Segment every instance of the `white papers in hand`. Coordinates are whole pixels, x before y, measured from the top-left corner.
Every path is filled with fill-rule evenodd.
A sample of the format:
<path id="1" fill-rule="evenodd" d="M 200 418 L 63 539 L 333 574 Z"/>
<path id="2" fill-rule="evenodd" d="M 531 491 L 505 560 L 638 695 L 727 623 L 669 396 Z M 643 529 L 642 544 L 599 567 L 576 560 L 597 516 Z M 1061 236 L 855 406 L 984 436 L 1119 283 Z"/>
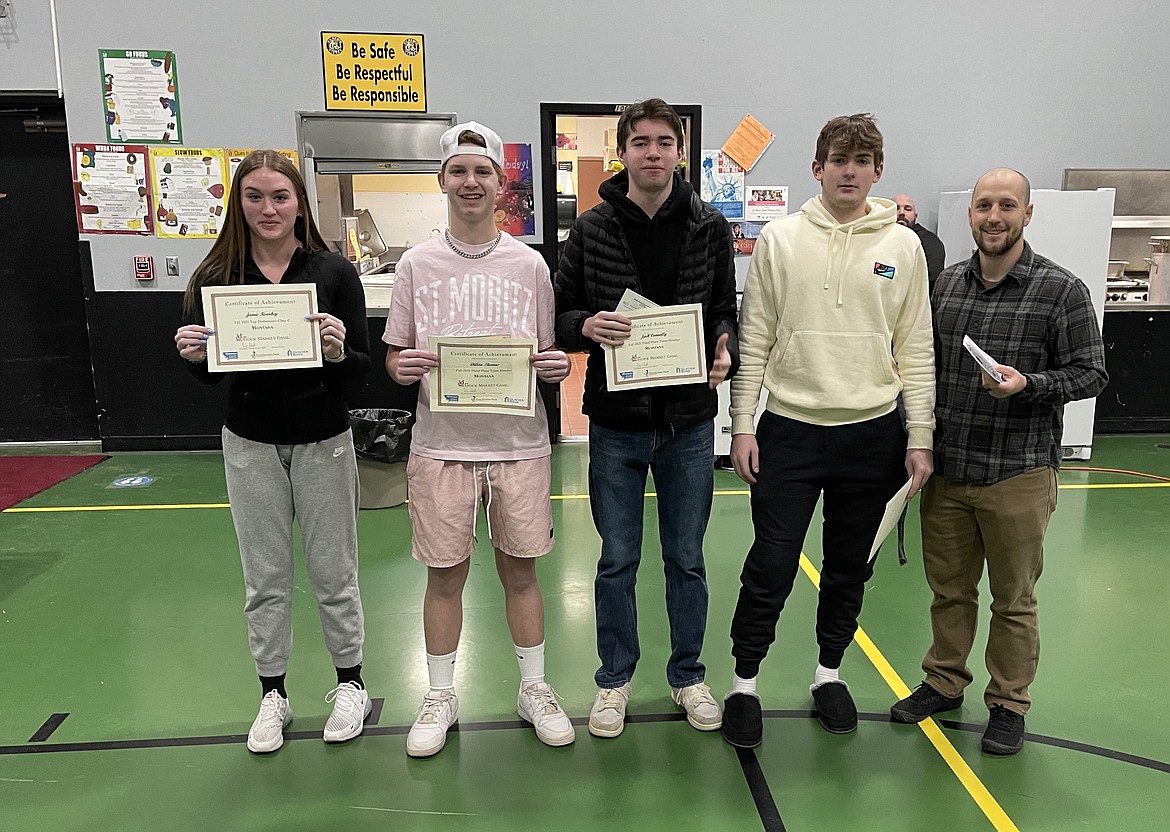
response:
<path id="1" fill-rule="evenodd" d="M 964 334 L 963 339 L 963 345 L 985 372 L 1001 384 L 1004 380 L 1003 375 L 995 368 L 997 363 L 991 356 L 982 349 L 968 336 Z"/>
<path id="2" fill-rule="evenodd" d="M 872 546 L 868 561 L 872 562 L 885 539 L 896 526 L 903 510 L 905 508 L 912 480 L 908 480 L 888 502 Z"/>
<path id="3" fill-rule="evenodd" d="M 658 305 L 630 289 L 627 288 L 620 299 L 615 311 L 621 313 L 643 309 L 658 308 Z"/>

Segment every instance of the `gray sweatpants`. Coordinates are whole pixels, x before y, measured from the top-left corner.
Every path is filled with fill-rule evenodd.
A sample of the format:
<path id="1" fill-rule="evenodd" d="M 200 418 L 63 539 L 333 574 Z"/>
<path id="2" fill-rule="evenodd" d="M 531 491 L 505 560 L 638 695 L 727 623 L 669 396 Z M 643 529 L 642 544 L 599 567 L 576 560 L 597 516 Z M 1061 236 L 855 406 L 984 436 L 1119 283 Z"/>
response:
<path id="1" fill-rule="evenodd" d="M 358 585 L 357 536 L 357 472 L 351 431 L 313 444 L 276 445 L 253 442 L 223 428 L 222 435 L 227 488 L 242 561 L 250 648 L 260 677 L 286 674 L 292 643 L 291 608 L 294 576 L 293 517 L 299 522 L 308 576 L 316 595 L 324 639 L 335 667 L 350 667 L 363 661 L 364 621 Z"/>

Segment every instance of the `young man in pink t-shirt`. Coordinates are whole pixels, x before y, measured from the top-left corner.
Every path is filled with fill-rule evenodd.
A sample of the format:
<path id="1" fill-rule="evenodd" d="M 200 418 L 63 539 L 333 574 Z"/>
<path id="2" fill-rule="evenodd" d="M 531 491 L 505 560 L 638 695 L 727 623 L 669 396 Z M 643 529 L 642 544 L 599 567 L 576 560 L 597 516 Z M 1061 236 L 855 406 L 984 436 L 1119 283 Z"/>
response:
<path id="1" fill-rule="evenodd" d="M 458 702 L 454 689 L 454 666 L 462 625 L 462 591 L 468 575 L 479 503 L 483 502 L 497 569 L 505 591 L 506 613 L 522 675 L 517 710 L 548 746 L 572 744 L 575 730 L 544 679 L 544 608 L 534 562 L 554 546 L 550 501 L 550 446 L 546 412 L 538 396 L 535 416 L 430 411 L 430 371 L 438 366 L 439 357 L 428 350 L 428 337 L 501 336 L 536 339 L 538 351 L 529 358 L 539 379 L 556 384 L 568 375 L 570 364 L 564 352 L 553 348 L 554 299 L 549 270 L 537 253 L 494 226 L 496 196 L 506 184 L 502 142 L 495 132 L 473 121 L 448 129 L 440 139 L 442 166 L 438 181 L 448 200 L 450 225 L 443 233 L 407 251 L 399 261 L 385 335 L 388 373 L 401 384 L 421 383 L 408 470 L 413 556 L 429 568 L 423 611 L 429 689 L 407 739 L 407 754 L 416 757 L 431 756 L 443 748 L 448 727 L 458 718 Z"/>

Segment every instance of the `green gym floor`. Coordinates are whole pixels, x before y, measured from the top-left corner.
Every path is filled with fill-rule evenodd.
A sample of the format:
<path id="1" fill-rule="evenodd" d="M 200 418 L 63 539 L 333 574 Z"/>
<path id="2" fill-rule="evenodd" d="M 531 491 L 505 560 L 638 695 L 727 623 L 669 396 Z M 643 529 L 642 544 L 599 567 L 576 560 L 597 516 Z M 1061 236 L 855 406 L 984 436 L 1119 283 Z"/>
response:
<path id="1" fill-rule="evenodd" d="M 260 696 L 246 641 L 240 569 L 220 458 L 217 454 L 117 455 L 0 515 L 0 830 L 557 830 L 923 830 L 1164 830 L 1170 798 L 1170 684 L 1169 437 L 1097 437 L 1091 462 L 1071 462 L 1062 474 L 1059 504 L 1048 533 L 1047 569 L 1039 587 L 1044 648 L 1024 750 L 1013 758 L 981 754 L 984 626 L 971 663 L 976 677 L 963 709 L 917 727 L 890 724 L 887 707 L 921 680 L 920 660 L 929 638 L 928 594 L 920 564 L 916 512 L 907 524 L 910 564 L 902 568 L 888 542 L 870 586 L 858 636 L 841 669 L 863 714 L 857 733 L 831 736 L 812 718 L 808 687 L 816 659 L 813 624 L 820 535 L 809 534 L 806 563 L 758 682 L 766 716 L 764 744 L 747 753 L 689 727 L 670 699 L 663 672 L 668 647 L 654 498 L 648 498 L 644 566 L 638 588 L 642 653 L 624 734 L 608 741 L 591 737 L 584 725 L 594 694 L 593 573 L 599 545 L 586 500 L 587 445 L 557 445 L 552 461 L 557 547 L 539 566 L 547 611 L 548 677 L 579 727 L 575 745 L 545 748 L 514 711 L 518 672 L 503 614 L 502 593 L 483 534 L 465 596 L 465 623 L 457 673 L 462 720 L 439 755 L 422 761 L 405 756 L 404 738 L 426 683 L 420 610 L 426 570 L 409 557 L 409 523 L 405 506 L 360 513 L 361 585 L 366 613 L 365 681 L 377 705 L 364 735 L 343 746 L 326 746 L 319 737 L 330 707 L 322 699 L 335 683 L 303 568 L 296 581 L 295 646 L 287 686 L 296 715 L 282 749 L 269 756 L 251 755 L 243 742 Z M 731 472 L 718 471 L 707 549 L 711 602 L 705 656 L 711 687 L 721 698 L 732 675 L 728 629 L 751 529 L 747 492 Z M 153 478 L 146 487 L 115 488 L 112 481 L 132 474 Z"/>

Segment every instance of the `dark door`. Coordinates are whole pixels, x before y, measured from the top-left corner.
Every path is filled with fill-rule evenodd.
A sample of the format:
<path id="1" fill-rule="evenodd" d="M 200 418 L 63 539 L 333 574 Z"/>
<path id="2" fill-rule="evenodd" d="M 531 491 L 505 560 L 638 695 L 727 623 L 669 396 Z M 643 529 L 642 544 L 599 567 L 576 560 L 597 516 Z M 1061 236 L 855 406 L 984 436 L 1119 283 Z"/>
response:
<path id="1" fill-rule="evenodd" d="M 0 340 L 0 442 L 93 441 L 99 438 L 73 195 L 69 146 L 64 127 L 64 106 L 57 98 L 11 97 L 0 95 L 0 291 L 4 299 L 4 323 Z"/>

